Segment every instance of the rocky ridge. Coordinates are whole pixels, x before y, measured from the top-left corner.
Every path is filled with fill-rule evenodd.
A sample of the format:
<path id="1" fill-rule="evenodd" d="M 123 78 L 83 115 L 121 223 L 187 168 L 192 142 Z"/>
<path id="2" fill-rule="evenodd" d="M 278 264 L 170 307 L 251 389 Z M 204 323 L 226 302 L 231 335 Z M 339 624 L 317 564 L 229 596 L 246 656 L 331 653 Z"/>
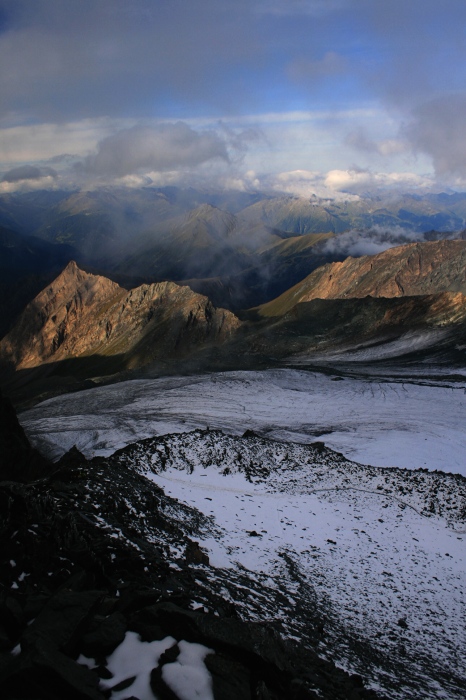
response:
<path id="1" fill-rule="evenodd" d="M 143 285 L 128 292 L 115 283 L 103 277 L 89 274 L 80 270 L 74 262 L 70 262 L 63 272 L 28 305 L 16 324 L 0 343 L 0 357 L 2 361 L 20 369 L 35 367 L 41 364 L 93 355 L 119 358 L 119 368 L 143 365 L 157 357 L 182 356 L 205 346 L 220 344 L 231 337 L 240 325 L 240 321 L 229 311 L 215 308 L 206 298 L 171 282 Z"/>
<path id="2" fill-rule="evenodd" d="M 353 258 L 349 257 L 345 261 L 324 265 L 313 272 L 302 281 L 274 300 L 260 307 L 259 311 L 262 316 L 276 316 L 284 314 L 297 304 L 315 299 L 339 299 L 373 297 L 404 297 L 435 294 L 445 292 L 466 294 L 466 240 L 448 240 L 416 243 L 389 249 L 376 255 Z"/>
<path id="3" fill-rule="evenodd" d="M 129 463 L 142 474 L 150 472 L 161 473 L 171 468 L 191 473 L 197 468 L 212 465 L 226 465 L 227 473 L 243 472 L 251 483 L 258 482 L 267 483 L 272 492 L 277 489 L 277 484 L 285 479 L 289 493 L 297 493 L 302 490 L 358 488 L 362 490 L 373 491 L 399 499 L 405 504 L 427 517 L 435 515 L 441 518 L 453 529 L 466 530 L 466 479 L 460 475 L 435 473 L 424 470 L 415 470 L 373 467 L 352 462 L 340 454 L 329 449 L 321 442 L 305 445 L 279 442 L 260 437 L 252 432 L 243 439 L 227 435 L 217 430 L 196 430 L 192 432 L 146 439 L 115 452 L 111 459 L 123 467 Z"/>

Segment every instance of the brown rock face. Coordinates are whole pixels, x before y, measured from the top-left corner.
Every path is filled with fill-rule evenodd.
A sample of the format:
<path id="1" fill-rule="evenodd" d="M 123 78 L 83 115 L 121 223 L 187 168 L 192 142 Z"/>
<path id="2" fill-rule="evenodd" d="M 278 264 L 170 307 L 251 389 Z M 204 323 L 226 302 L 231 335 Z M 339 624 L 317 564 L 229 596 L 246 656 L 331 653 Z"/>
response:
<path id="1" fill-rule="evenodd" d="M 207 298 L 170 282 L 146 285 L 127 291 L 108 279 L 83 272 L 71 261 L 64 271 L 28 305 L 15 326 L 0 343 L 0 359 L 18 369 L 30 368 L 49 362 L 94 355 L 122 357 L 122 365 L 126 367 L 138 367 L 158 358 L 180 357 L 204 346 L 220 344 L 229 338 L 240 325 L 240 321 L 229 311 L 215 308 Z"/>
<path id="2" fill-rule="evenodd" d="M 260 307 L 260 313 L 265 316 L 274 316 L 284 314 L 296 304 L 314 299 L 361 298 L 368 296 L 377 297 L 399 297 L 435 294 L 441 292 L 461 292 L 466 295 L 466 241 L 462 240 L 445 241 L 438 241 L 417 243 L 390 249 L 374 256 L 364 256 L 360 258 L 349 258 L 340 263 L 328 264 L 316 270 L 302 281 L 276 299 Z"/>

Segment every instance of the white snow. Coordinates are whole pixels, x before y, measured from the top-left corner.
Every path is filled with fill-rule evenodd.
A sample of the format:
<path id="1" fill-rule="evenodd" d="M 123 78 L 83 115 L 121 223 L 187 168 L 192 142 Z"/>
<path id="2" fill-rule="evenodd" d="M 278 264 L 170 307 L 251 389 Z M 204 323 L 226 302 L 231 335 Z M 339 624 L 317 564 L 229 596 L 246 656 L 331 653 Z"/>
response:
<path id="1" fill-rule="evenodd" d="M 292 600 L 309 595 L 329 621 L 322 644 L 324 651 L 327 637 L 333 660 L 355 671 L 350 639 L 366 644 L 393 659 L 404 660 L 416 682 L 422 683 L 423 698 L 458 698 L 458 684 L 464 682 L 466 556 L 464 522 L 448 516 L 459 511 L 460 488 L 451 478 L 447 489 L 435 475 L 412 472 L 412 480 L 402 475 L 397 489 L 397 472 L 328 464 L 313 469 L 298 444 L 319 440 L 357 462 L 383 467 L 423 468 L 466 475 L 466 433 L 465 429 L 466 375 L 462 370 L 449 377 L 446 369 L 427 372 L 423 367 L 394 370 L 383 366 L 375 371 L 318 372 L 299 369 L 216 373 L 208 375 L 132 381 L 54 398 L 19 416 L 32 442 L 56 458 L 75 444 L 88 456 L 108 455 L 127 444 L 156 435 L 186 433 L 170 437 L 170 457 L 162 468 L 159 453 L 152 454 L 135 446 L 132 465 L 165 490 L 167 494 L 199 509 L 214 521 L 222 534 L 206 534 L 199 540 L 214 567 L 249 571 L 263 586 L 276 589 Z M 215 438 L 222 449 L 207 448 L 209 432 L 190 439 L 186 432 L 207 426 L 238 436 L 248 429 L 278 441 L 248 454 L 251 443 L 243 440 L 241 448 L 229 445 L 227 439 Z M 194 677 L 210 686 L 198 654 L 194 672 L 189 670 L 195 652 L 191 651 L 163 669 L 169 681 L 172 672 L 184 686 L 176 690 L 184 700 L 206 695 L 182 696 L 183 688 L 194 689 Z M 249 458 L 269 469 L 265 478 L 248 480 L 237 464 L 249 464 Z M 386 663 L 383 671 L 371 666 L 371 686 L 387 689 Z M 430 491 L 441 504 L 441 516 L 425 512 Z M 113 700 L 133 694 L 144 700 L 147 685 L 113 694 Z M 124 641 L 126 657 L 141 656 L 137 640 Z M 422 696 L 404 688 L 389 695 L 403 700 Z M 147 651 L 147 664 L 154 668 L 157 650 Z"/>
<path id="2" fill-rule="evenodd" d="M 180 650 L 180 654 L 175 662 L 166 664 L 162 668 L 162 677 L 165 682 L 181 700 L 214 700 L 212 689 L 212 679 L 203 662 L 205 657 L 213 651 L 202 645 L 180 641 L 178 645 Z"/>
<path id="3" fill-rule="evenodd" d="M 412 330 L 407 332 L 394 340 L 386 338 L 384 342 L 371 343 L 345 348 L 335 352 L 329 352 L 320 356 L 315 353 L 312 357 L 312 362 L 321 360 L 326 363 L 334 361 L 370 362 L 393 358 L 399 358 L 404 355 L 426 349 L 438 344 L 450 334 L 448 329 L 439 328 L 431 330 Z M 297 365 L 309 363 L 311 357 L 304 355 L 296 355 L 290 358 L 290 362 Z"/>
<path id="4" fill-rule="evenodd" d="M 161 654 L 177 642 L 170 636 L 160 641 L 142 642 L 137 633 L 128 631 L 124 640 L 107 659 L 107 667 L 113 675 L 111 679 L 102 683 L 103 690 L 110 689 L 124 680 L 136 676 L 134 682 L 128 687 L 120 691 L 113 691 L 111 695 L 112 700 L 122 700 L 131 696 L 137 697 L 141 700 L 154 700 L 154 695 L 150 687 L 150 671 L 156 667 Z"/>
<path id="5" fill-rule="evenodd" d="M 101 690 L 111 691 L 111 700 L 123 700 L 129 697 L 136 697 L 140 700 L 157 700 L 150 687 L 150 673 L 157 666 L 161 655 L 177 643 L 173 637 L 167 637 L 159 641 L 143 642 L 135 632 L 127 631 L 123 641 L 107 659 L 105 665 L 114 676 L 109 680 L 101 681 Z M 178 644 L 180 652 L 175 662 L 162 665 L 162 678 L 169 687 L 182 700 L 214 700 L 212 690 L 212 679 L 204 664 L 205 657 L 213 651 L 202 645 L 181 640 Z M 97 665 L 93 659 L 80 655 L 77 662 L 92 669 Z M 134 677 L 134 681 L 122 690 L 111 690 L 118 684 Z"/>
<path id="6" fill-rule="evenodd" d="M 412 370 L 413 380 L 401 372 L 397 379 L 379 370 L 377 375 L 346 376 L 339 382 L 337 376 L 312 371 L 284 369 L 255 372 L 226 372 L 195 376 L 131 381 L 53 398 L 20 415 L 21 422 L 33 444 L 56 459 L 75 444 L 87 457 L 110 454 L 129 443 L 159 434 L 189 431 L 197 427 L 219 428 L 231 434 L 241 434 L 248 429 L 279 440 L 305 443 L 319 439 L 351 459 L 376 466 L 421 467 L 466 474 L 466 433 L 464 426 L 466 399 L 466 377 L 453 382 L 440 376 L 445 370 L 435 371 L 440 377 L 429 381 L 422 376 L 422 368 Z"/>

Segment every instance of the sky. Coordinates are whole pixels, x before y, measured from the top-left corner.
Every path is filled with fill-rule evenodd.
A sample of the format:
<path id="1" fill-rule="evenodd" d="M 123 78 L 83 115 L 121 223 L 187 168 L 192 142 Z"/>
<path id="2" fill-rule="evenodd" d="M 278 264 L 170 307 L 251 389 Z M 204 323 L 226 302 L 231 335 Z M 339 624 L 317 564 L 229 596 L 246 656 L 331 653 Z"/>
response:
<path id="1" fill-rule="evenodd" d="M 368 192 L 466 190 L 466 0 L 181 0 L 0 0 L 0 193 L 47 188 L 91 188 L 113 184 L 130 187 L 171 185 L 230 188 L 334 197 L 355 197 Z"/>

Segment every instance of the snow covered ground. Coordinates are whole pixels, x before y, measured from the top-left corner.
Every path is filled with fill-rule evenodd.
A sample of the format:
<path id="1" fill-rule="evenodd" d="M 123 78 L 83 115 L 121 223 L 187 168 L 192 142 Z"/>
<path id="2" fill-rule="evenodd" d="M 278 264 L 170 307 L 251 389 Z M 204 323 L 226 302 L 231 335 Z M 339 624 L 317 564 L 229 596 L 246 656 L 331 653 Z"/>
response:
<path id="1" fill-rule="evenodd" d="M 112 700 L 125 700 L 129 697 L 128 693 L 140 700 L 154 700 L 155 697 L 150 687 L 150 672 L 157 665 L 162 654 L 177 644 L 180 652 L 175 662 L 164 664 L 162 672 L 162 677 L 167 686 L 182 700 L 214 700 L 210 675 L 203 663 L 204 657 L 212 651 L 202 645 L 192 643 L 182 640 L 178 642 L 171 637 L 151 642 L 143 642 L 136 633 L 130 631 L 125 634 L 125 639 L 107 659 L 106 667 L 113 674 L 111 680 L 101 682 L 101 689 L 109 691 L 122 682 L 134 676 L 134 681 L 120 690 L 113 690 L 110 696 Z M 91 668 L 97 668 L 94 660 L 80 655 L 77 662 Z"/>
<path id="2" fill-rule="evenodd" d="M 241 434 L 248 429 L 278 440 L 308 443 L 318 439 L 351 459 L 376 466 L 421 467 L 466 474 L 466 432 L 465 428 L 466 376 L 458 375 L 454 382 L 437 371 L 435 379 L 426 379 L 422 368 L 397 372 L 378 369 L 375 376 L 362 368 L 359 375 L 286 369 L 251 372 L 242 371 L 193 376 L 130 381 L 53 398 L 22 414 L 20 419 L 32 443 L 56 459 L 75 444 L 86 456 L 111 454 L 114 450 L 132 442 L 159 434 L 188 431 L 198 427 L 218 428 L 232 434 Z"/>
<path id="3" fill-rule="evenodd" d="M 458 476 L 396 469 L 380 469 L 352 463 L 324 448 L 278 443 L 255 437 L 237 438 L 210 431 L 197 432 L 141 442 L 115 454 L 114 459 L 145 474 L 169 495 L 196 508 L 212 519 L 215 528 L 199 541 L 213 567 L 252 572 L 260 577 L 265 587 L 279 591 L 296 605 L 293 616 L 263 605 L 260 619 L 281 619 L 294 636 L 307 638 L 312 623 L 303 611 L 313 605 L 324 622 L 320 652 L 346 668 L 370 679 L 372 685 L 393 699 L 462 698 L 466 680 L 462 650 L 466 647 L 464 590 L 466 585 L 466 483 Z M 225 598 L 236 603 L 225 588 Z"/>
<path id="4" fill-rule="evenodd" d="M 450 531 L 437 521 L 426 520 L 409 508 L 402 508 L 395 500 L 356 491 L 288 494 L 285 489 L 271 492 L 271 486 L 251 487 L 244 478 L 218 476 L 209 468 L 190 475 L 171 472 L 153 478 L 167 493 L 211 515 L 223 530 L 223 539 L 209 538 L 199 543 L 208 552 L 212 566 L 220 567 L 240 566 L 269 576 L 269 585 L 280 586 L 298 601 L 303 583 L 326 605 L 326 613 L 344 622 L 345 636 L 378 646 L 410 658 L 412 676 L 424 677 L 423 697 L 454 698 L 455 694 L 445 681 L 435 682 L 436 673 L 461 676 L 464 661 L 462 651 L 466 646 L 464 592 L 466 585 L 466 536 Z M 345 638 L 331 639 L 332 655 L 336 652 L 335 645 L 340 644 L 337 656 L 339 663 L 354 670 L 354 659 L 346 647 Z M 378 675 L 375 668 L 368 671 L 375 688 L 387 688 L 386 669 Z M 281 557 L 284 553 L 295 566 L 294 582 Z M 405 687 L 398 696 L 406 698 L 411 696 Z M 435 672 L 428 678 L 425 673 L 428 666 Z M 359 673 L 369 670 L 369 662 L 365 668 L 358 667 Z"/>
<path id="5" fill-rule="evenodd" d="M 128 447 L 121 454 L 121 465 L 138 469 L 170 495 L 200 510 L 212 520 L 212 532 L 206 531 L 200 542 L 214 568 L 247 572 L 266 588 L 281 591 L 295 606 L 296 613 L 289 621 L 293 635 L 306 638 L 306 618 L 299 611 L 314 607 L 324 621 L 319 651 L 351 671 L 357 671 L 392 699 L 462 698 L 466 681 L 462 651 L 466 648 L 465 615 L 466 560 L 465 485 L 458 476 L 373 467 L 424 468 L 466 475 L 466 435 L 465 426 L 466 376 L 450 377 L 440 371 L 428 378 L 421 369 L 395 372 L 391 370 L 323 372 L 295 369 L 224 373 L 126 382 L 50 399 L 19 417 L 32 442 L 56 458 L 75 444 L 88 456 L 108 455 L 130 443 L 164 434 L 166 438 Z M 318 440 L 361 464 L 354 464 L 321 448 L 305 446 Z M 214 428 L 236 437 L 249 429 L 272 440 L 221 436 Z M 280 610 L 268 610 L 264 601 L 263 619 L 282 616 Z"/>

